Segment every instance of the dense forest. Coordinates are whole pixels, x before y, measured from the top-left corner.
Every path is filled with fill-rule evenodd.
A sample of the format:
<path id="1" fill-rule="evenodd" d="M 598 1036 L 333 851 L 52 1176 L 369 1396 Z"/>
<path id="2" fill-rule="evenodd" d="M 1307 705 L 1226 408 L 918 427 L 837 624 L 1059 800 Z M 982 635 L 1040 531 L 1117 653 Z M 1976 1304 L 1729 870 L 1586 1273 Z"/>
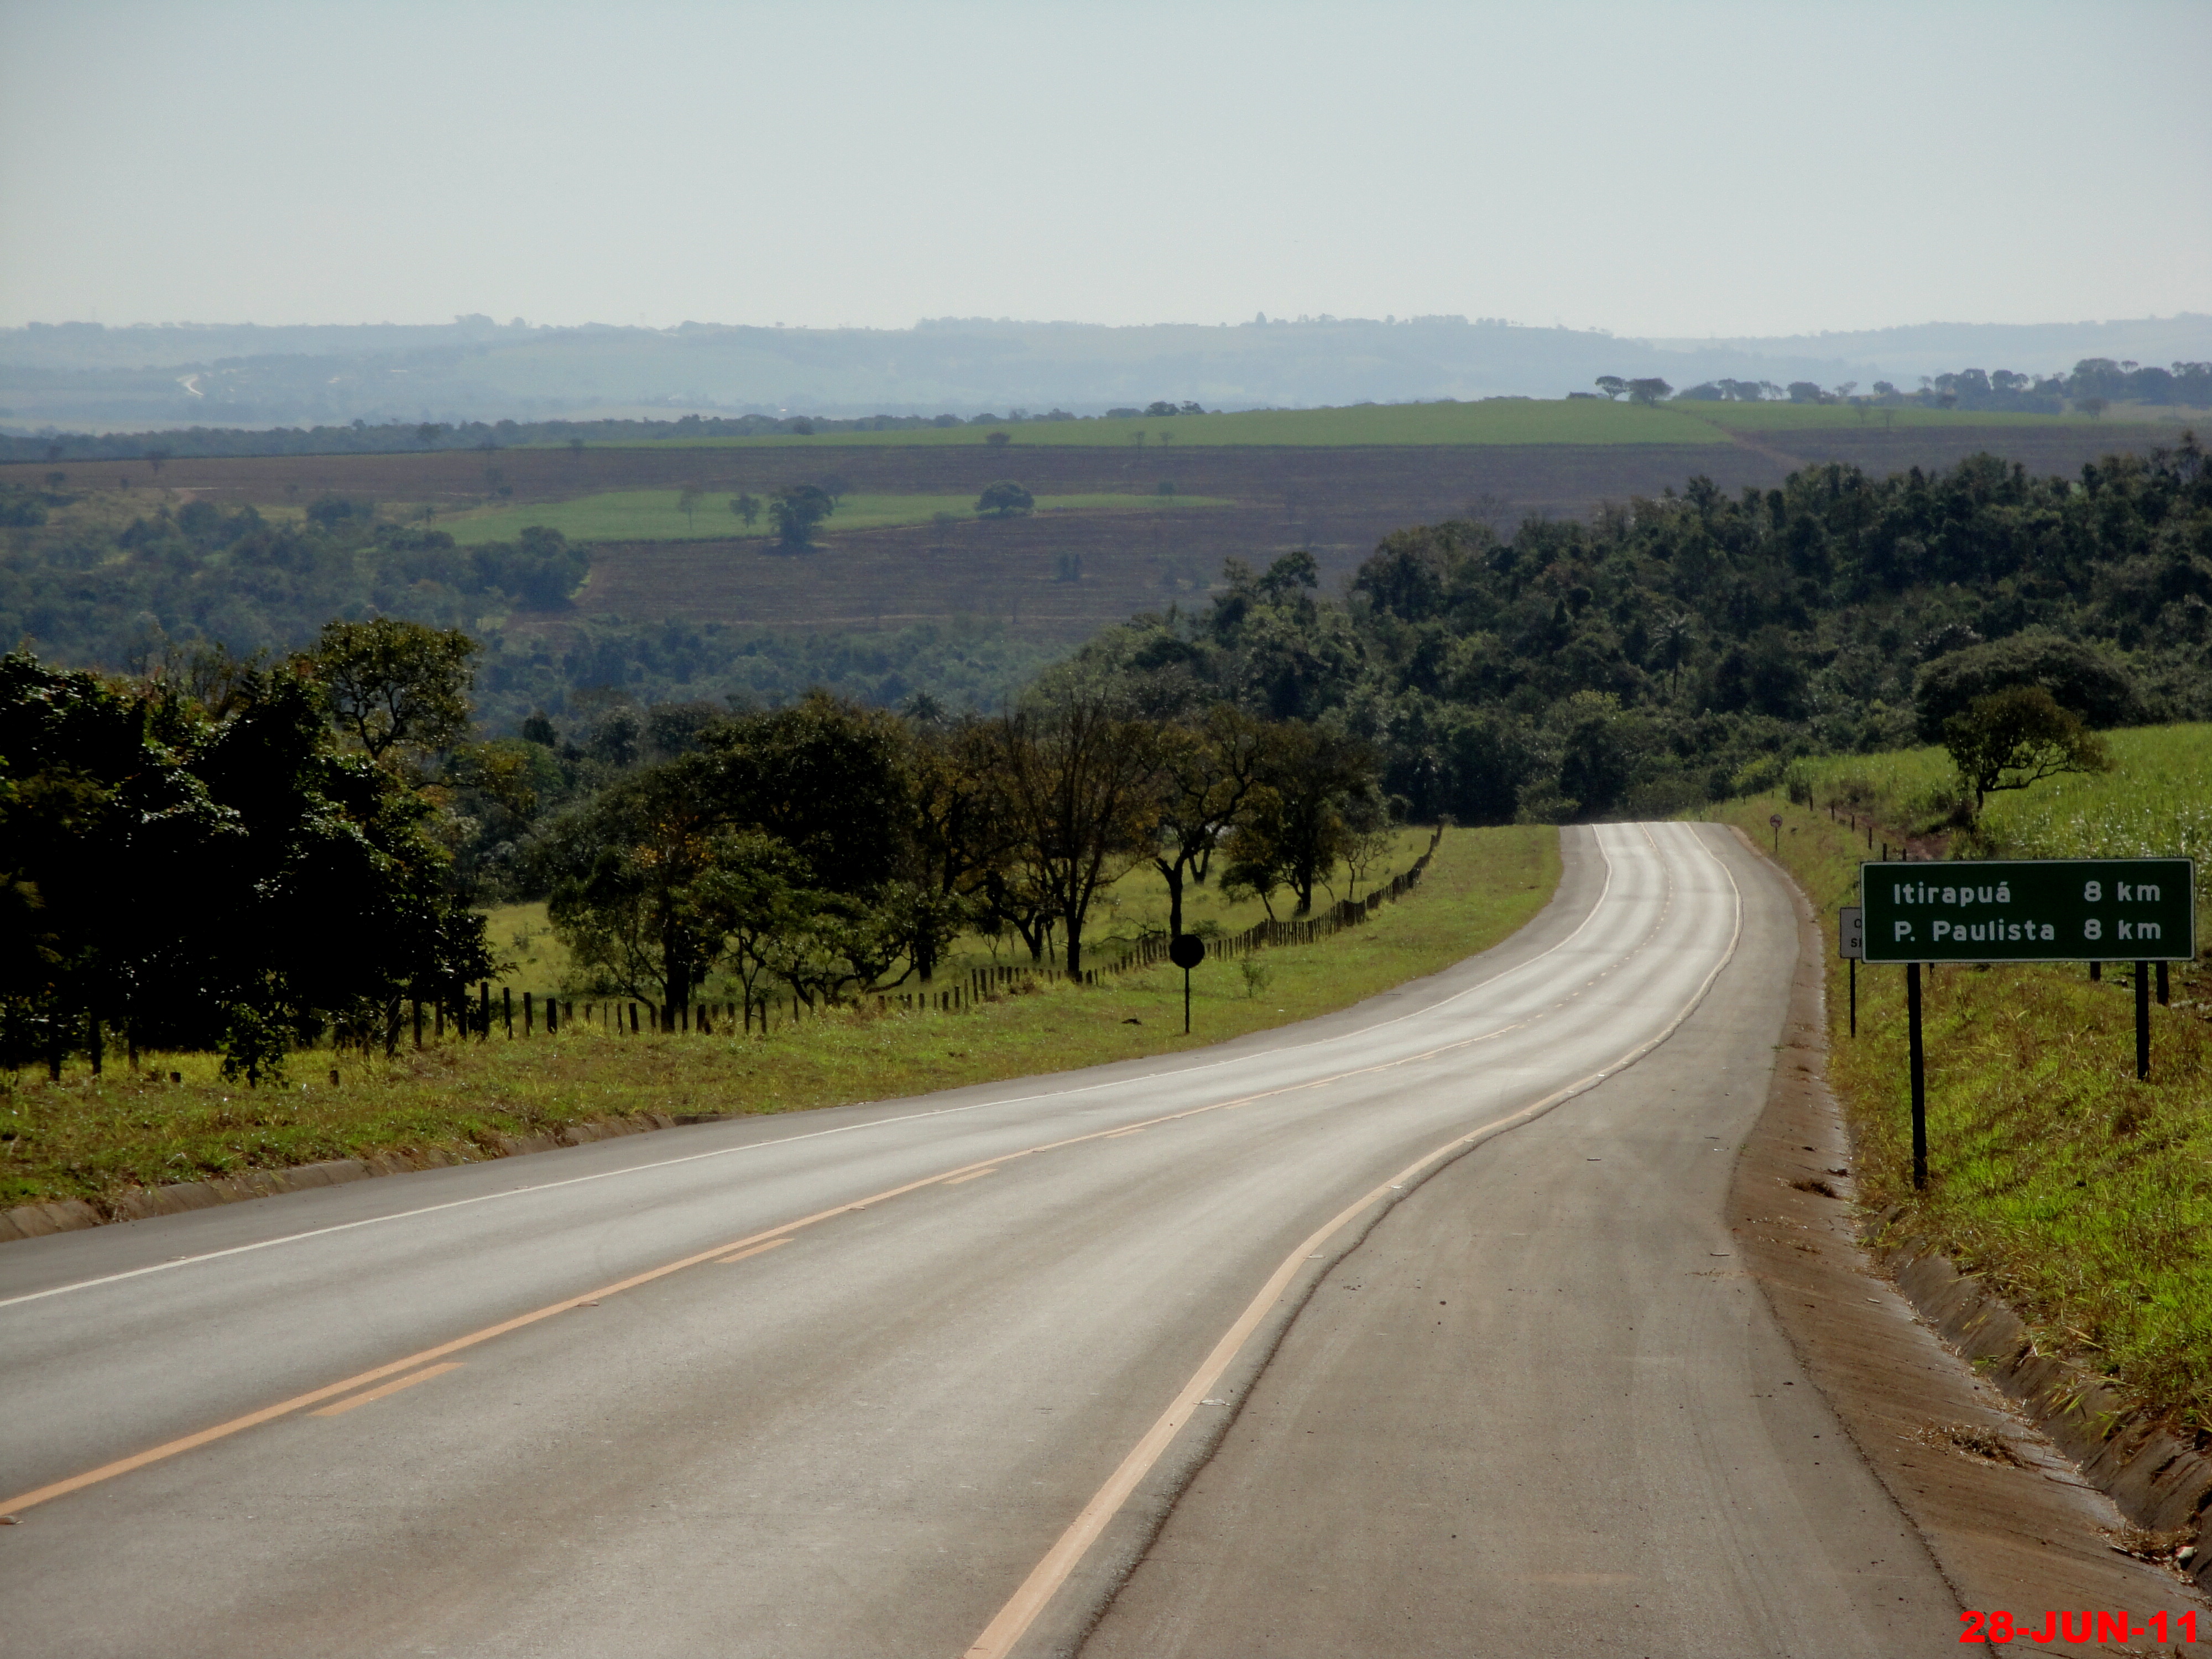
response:
<path id="1" fill-rule="evenodd" d="M 1315 592 L 1312 560 L 1292 553 L 1263 574 L 1237 568 L 1203 612 L 1138 619 L 1086 647 L 1088 663 L 1224 699 L 1259 714 L 1334 723 L 1377 749 L 1389 788 L 1418 817 L 1446 811 L 1468 823 L 1662 812 L 1772 784 L 1796 754 L 1883 749 L 1934 738 L 1962 688 L 2037 683 L 2096 725 L 2212 717 L 2212 470 L 2192 437 L 2169 452 L 2107 458 L 2075 479 L 2039 477 L 1985 454 L 1943 472 L 1874 478 L 1840 465 L 1802 471 L 1778 489 L 1727 496 L 1706 481 L 1603 511 L 1590 523 L 1526 521 L 1507 539 L 1480 523 L 1444 523 L 1392 535 L 1362 567 L 1341 604 Z"/>

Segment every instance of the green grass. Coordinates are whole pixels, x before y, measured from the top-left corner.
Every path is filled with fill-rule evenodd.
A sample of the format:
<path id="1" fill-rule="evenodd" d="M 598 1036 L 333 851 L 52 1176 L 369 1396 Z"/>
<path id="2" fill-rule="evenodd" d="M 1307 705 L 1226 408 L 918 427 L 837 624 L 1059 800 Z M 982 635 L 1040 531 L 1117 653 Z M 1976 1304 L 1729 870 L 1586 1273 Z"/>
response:
<path id="1" fill-rule="evenodd" d="M 329 1050 L 295 1055 L 287 1087 L 224 1085 L 212 1054 L 145 1056 L 151 1074 L 183 1073 L 175 1085 L 127 1073 L 119 1053 L 101 1080 L 75 1062 L 55 1085 L 40 1071 L 15 1074 L 0 1102 L 0 1205 L 70 1196 L 100 1200 L 136 1187 L 331 1158 L 433 1148 L 465 1158 L 489 1156 L 494 1136 L 547 1133 L 579 1121 L 623 1113 L 774 1113 L 905 1095 L 1187 1049 L 1331 1012 L 1490 946 L 1523 925 L 1550 898 L 1560 869 L 1556 830 L 1532 826 L 1448 831 L 1420 888 L 1364 926 L 1310 945 L 1263 951 L 1252 959 L 1265 980 L 1255 985 L 1236 963 L 1211 963 L 1194 975 L 1194 1036 L 1181 1035 L 1181 974 L 1167 967 L 1109 977 L 1097 988 L 1059 984 L 953 1014 L 884 1014 L 866 1007 L 778 1025 L 770 1035 L 615 1037 L 580 1021 L 557 1039 L 433 1042 L 387 1060 L 346 1056 L 332 1088 Z M 495 915 L 495 938 L 507 949 L 521 919 L 514 909 Z"/>
<path id="2" fill-rule="evenodd" d="M 749 535 L 769 540 L 766 514 L 750 532 L 729 509 L 730 489 L 708 494 L 689 519 L 680 509 L 677 490 L 656 489 L 604 492 L 559 502 L 491 509 L 438 521 L 462 545 L 513 539 L 526 526 L 546 526 L 577 541 L 649 541 L 722 540 Z M 849 495 L 816 532 L 819 540 L 832 540 L 842 532 L 931 524 L 940 513 L 970 520 L 977 517 L 972 495 Z M 1036 513 L 1139 513 L 1233 505 L 1225 499 L 1199 495 L 1103 493 L 1037 496 Z"/>
<path id="3" fill-rule="evenodd" d="M 1363 405 L 1300 410 L 1256 410 L 1193 416 L 1029 422 L 998 427 L 974 425 L 890 432 L 826 432 L 807 437 L 791 435 L 690 440 L 696 447 L 982 446 L 991 430 L 1007 432 L 1009 460 L 1024 447 L 1091 447 L 1127 449 L 1167 459 L 1180 449 L 1204 446 L 1318 447 L 1405 445 L 1658 444 L 1709 446 L 1729 441 L 1706 422 L 1685 418 L 1673 409 L 1586 399 L 1496 398 L 1475 402 Z M 655 440 L 653 448 L 676 447 L 684 440 Z"/>
<path id="4" fill-rule="evenodd" d="M 2185 856 L 2197 860 L 2199 941 L 2212 939 L 2212 725 L 2193 724 L 2117 731 L 2105 734 L 2114 763 L 2112 772 L 2051 779 L 2029 790 L 1991 795 L 1981 817 L 1988 857 Z M 1945 751 L 1933 747 L 1869 757 L 1831 757 L 1796 763 L 1821 802 L 1840 796 L 1863 802 L 1878 825 L 1877 840 L 1887 831 L 1918 833 L 1948 816 L 1958 790 L 1954 772 Z"/>
<path id="5" fill-rule="evenodd" d="M 2099 984 L 2078 964 L 1940 968 L 1923 991 L 1931 1181 L 1923 1193 L 1911 1189 L 1903 969 L 1861 967 L 1858 1037 L 1847 1036 L 1845 964 L 1828 958 L 1829 1073 L 1855 1132 L 1861 1202 L 1875 1212 L 1899 1206 L 1893 1236 L 1924 1237 L 2005 1295 L 2047 1351 L 2070 1353 L 2189 1429 L 2212 1429 L 2212 976 L 2198 963 L 2174 965 L 2171 1008 L 2152 1007 L 2152 1077 L 2135 1080 L 2131 967 L 2112 963 Z M 2035 850 L 2181 851 L 2152 826 L 2184 824 L 2204 810 L 2207 727 L 2112 733 L 2140 774 L 2093 780 L 2075 787 L 2064 808 L 2036 797 L 2007 805 L 2012 835 L 2051 836 Z M 1771 795 L 1729 803 L 1721 814 L 1771 848 L 1770 812 L 1784 817 L 1780 858 L 1820 907 L 1823 933 L 1832 940 L 1837 906 L 1855 902 L 1864 838 L 1816 811 Z M 1924 755 L 1832 762 L 1924 788 L 1930 768 Z"/>
<path id="6" fill-rule="evenodd" d="M 1358 405 L 1298 410 L 1252 410 L 1206 415 L 973 425 L 882 432 L 825 431 L 816 434 L 653 441 L 651 447 L 981 447 L 994 430 L 1009 434 L 1009 455 L 1024 447 L 1094 447 L 1139 450 L 1162 456 L 1190 447 L 1316 447 L 1504 445 L 1666 445 L 1708 447 L 1731 443 L 1731 431 L 1784 432 L 1813 429 L 2079 427 L 2092 424 L 2081 417 L 1984 414 L 1916 409 L 1863 411 L 1851 406 L 1686 403 L 1647 406 L 1595 398 L 1497 398 L 1476 401 Z"/>

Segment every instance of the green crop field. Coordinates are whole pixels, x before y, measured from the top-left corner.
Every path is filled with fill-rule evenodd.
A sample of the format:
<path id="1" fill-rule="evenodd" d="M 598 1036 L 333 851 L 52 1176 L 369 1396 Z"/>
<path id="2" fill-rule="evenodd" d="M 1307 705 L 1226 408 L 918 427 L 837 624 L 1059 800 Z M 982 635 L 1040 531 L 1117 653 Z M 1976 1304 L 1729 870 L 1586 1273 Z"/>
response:
<path id="1" fill-rule="evenodd" d="M 1359 405 L 1301 410 L 1255 410 L 1204 415 L 975 425 L 879 432 L 824 432 L 811 437 L 780 434 L 754 438 L 711 438 L 691 441 L 702 448 L 790 446 L 976 447 L 994 430 L 1008 434 L 1006 448 L 1079 447 L 1165 453 L 1192 447 L 1310 447 L 1454 445 L 1711 445 L 1729 442 L 1727 435 L 1705 422 L 1682 418 L 1674 410 L 1582 398 L 1547 400 L 1514 398 L 1471 402 Z M 655 440 L 656 447 L 683 445 L 679 440 Z"/>
<path id="2" fill-rule="evenodd" d="M 2069 1353 L 2191 1429 L 2212 1429 L 2212 977 L 2199 961 L 2172 969 L 2171 1006 L 2152 1006 L 2152 1074 L 2135 1078 L 2132 964 L 2111 963 L 2095 982 L 2079 964 L 1948 966 L 1927 973 L 1924 994 L 1930 1180 L 1923 1192 L 1911 1188 L 1903 970 L 1863 967 L 1857 976 L 1858 1036 L 1847 1032 L 1845 965 L 1832 957 L 1836 907 L 1854 902 L 1868 823 L 1878 842 L 1919 836 L 1952 786 L 1940 750 L 1800 763 L 1814 805 L 1792 804 L 1780 793 L 1728 803 L 1719 812 L 1779 856 L 1819 908 L 1828 975 L 1829 1074 L 1854 1129 L 1858 1203 L 1870 1214 L 1896 1207 L 1891 1236 L 1924 1238 L 2005 1295 L 2046 1352 Z M 1984 817 L 1992 853 L 2003 856 L 2184 854 L 2199 859 L 2200 936 L 2204 927 L 2205 867 L 2212 854 L 2212 726 L 2198 725 L 2110 732 L 2116 770 L 1992 798 Z M 1828 804 L 1842 798 L 1862 827 L 1831 819 Z"/>
<path id="3" fill-rule="evenodd" d="M 440 523 L 464 546 L 512 539 L 527 526 L 555 528 L 572 540 L 629 542 L 729 539 L 742 536 L 769 537 L 766 512 L 750 532 L 728 507 L 728 492 L 708 494 L 689 517 L 680 508 L 678 491 L 647 489 L 606 492 L 521 507 L 502 507 L 442 519 Z M 942 514 L 964 520 L 976 517 L 974 495 L 854 494 L 844 498 L 834 515 L 817 528 L 817 537 L 828 539 L 841 532 L 927 525 Z M 1231 506 L 1227 499 L 1207 496 L 1095 493 L 1036 496 L 1035 511 L 1039 515 L 1069 513 L 1139 513 Z"/>
<path id="4" fill-rule="evenodd" d="M 2026 791 L 1992 794 L 1982 816 L 1989 856 L 2023 858 L 2179 856 L 2197 859 L 2200 937 L 2212 938 L 2212 724 L 2120 730 L 2106 734 L 2115 767 L 2110 773 L 2054 778 Z M 1933 747 L 1875 756 L 1833 757 L 1796 763 L 1820 802 L 1846 795 L 1862 800 L 1885 830 L 1915 831 L 1947 814 L 1956 793 L 1955 774 L 1945 751 Z"/>
<path id="5" fill-rule="evenodd" d="M 1930 431 L 2015 427 L 2024 429 L 2091 429 L 2098 424 L 2083 417 L 1987 414 L 1907 408 L 1885 410 L 1842 405 L 1674 402 L 1653 406 L 1580 398 L 1556 399 L 1498 398 L 1473 401 L 1358 405 L 1298 410 L 1254 410 L 1201 415 L 981 424 L 890 431 L 823 431 L 813 435 L 777 434 L 750 438 L 654 439 L 653 448 L 803 447 L 982 447 L 994 431 L 1007 434 L 1006 448 L 1083 447 L 1164 452 L 1188 447 L 1358 447 L 1393 446 L 1641 445 L 1709 447 L 1732 443 L 1734 431 L 1775 432 L 1896 428 Z"/>

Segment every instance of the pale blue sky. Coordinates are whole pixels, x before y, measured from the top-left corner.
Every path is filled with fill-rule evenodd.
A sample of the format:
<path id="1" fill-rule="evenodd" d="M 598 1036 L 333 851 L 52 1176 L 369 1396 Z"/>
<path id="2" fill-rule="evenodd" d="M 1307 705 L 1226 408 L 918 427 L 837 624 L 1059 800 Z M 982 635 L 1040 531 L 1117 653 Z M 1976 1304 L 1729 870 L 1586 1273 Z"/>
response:
<path id="1" fill-rule="evenodd" d="M 1766 334 L 1931 320 L 2044 322 L 2212 308 L 2212 4 L 2157 3 L 1371 4 L 982 4 L 404 3 L 4 3 L 0 4 L 0 321 L 434 321 L 471 311 L 551 323 L 712 321 L 902 326 L 926 316 L 994 315 L 1115 323 L 1443 312 L 1661 335 Z"/>

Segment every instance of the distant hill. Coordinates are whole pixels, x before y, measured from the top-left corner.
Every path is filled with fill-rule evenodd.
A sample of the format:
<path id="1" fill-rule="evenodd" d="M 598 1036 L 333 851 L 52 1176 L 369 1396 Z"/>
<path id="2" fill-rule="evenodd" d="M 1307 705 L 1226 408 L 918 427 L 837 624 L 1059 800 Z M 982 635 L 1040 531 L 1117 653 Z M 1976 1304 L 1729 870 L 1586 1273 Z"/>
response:
<path id="1" fill-rule="evenodd" d="M 908 330 L 806 330 L 688 323 L 675 328 L 543 327 L 471 316 L 447 325 L 326 326 L 36 325 L 0 331 L 0 430 L 36 431 L 516 420 L 706 413 L 915 414 L 1098 413 L 1165 400 L 1218 408 L 1297 407 L 1507 395 L 1552 398 L 1589 388 L 1599 374 L 1665 377 L 1678 387 L 1714 380 L 1917 384 L 1919 376 L 1972 367 L 2048 374 L 2089 356 L 2160 363 L 2212 358 L 2212 315 L 2012 328 L 1950 325 L 1782 339 L 1659 341 L 1466 318 L 1256 319 L 1235 325 L 1105 326 L 970 319 L 928 320 Z"/>

